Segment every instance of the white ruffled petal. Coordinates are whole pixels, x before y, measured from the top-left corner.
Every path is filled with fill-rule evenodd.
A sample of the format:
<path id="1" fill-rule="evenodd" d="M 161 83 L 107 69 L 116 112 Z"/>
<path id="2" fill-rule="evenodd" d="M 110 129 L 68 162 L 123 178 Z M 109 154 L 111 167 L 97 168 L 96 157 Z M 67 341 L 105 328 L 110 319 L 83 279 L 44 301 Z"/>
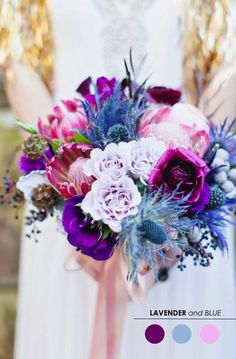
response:
<path id="1" fill-rule="evenodd" d="M 38 171 L 33 171 L 27 175 L 23 176 L 20 177 L 18 181 L 16 186 L 19 190 L 23 192 L 24 194 L 25 199 L 29 202 L 31 202 L 31 196 L 33 189 L 38 187 L 40 185 L 45 183 L 46 184 L 50 184 L 50 183 L 46 175 L 46 171 L 42 171 L 36 170 Z"/>

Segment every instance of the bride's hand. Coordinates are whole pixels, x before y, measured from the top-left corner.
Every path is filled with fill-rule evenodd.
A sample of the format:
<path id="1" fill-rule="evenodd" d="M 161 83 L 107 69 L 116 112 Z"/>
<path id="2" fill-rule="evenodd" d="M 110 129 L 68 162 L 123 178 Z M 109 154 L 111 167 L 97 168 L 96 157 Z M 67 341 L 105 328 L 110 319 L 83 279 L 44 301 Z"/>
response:
<path id="1" fill-rule="evenodd" d="M 165 281 L 168 277 L 168 273 L 171 268 L 176 264 L 178 260 L 177 256 L 181 254 L 181 250 L 180 250 L 173 248 L 169 248 L 165 250 L 165 254 L 166 258 L 164 261 L 159 257 L 156 258 L 156 264 L 159 271 L 159 280 L 161 281 Z M 140 275 L 145 275 L 150 272 L 151 268 L 150 267 L 147 263 L 144 263 L 139 266 L 139 270 L 138 271 Z"/>

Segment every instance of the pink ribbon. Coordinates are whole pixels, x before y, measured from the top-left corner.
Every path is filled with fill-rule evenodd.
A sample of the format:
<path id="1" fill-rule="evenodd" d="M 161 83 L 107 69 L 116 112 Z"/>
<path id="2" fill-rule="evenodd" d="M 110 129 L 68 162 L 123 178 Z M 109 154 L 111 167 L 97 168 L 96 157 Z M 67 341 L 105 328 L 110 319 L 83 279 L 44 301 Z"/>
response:
<path id="1" fill-rule="evenodd" d="M 132 300 L 137 300 L 144 303 L 150 288 L 156 283 L 152 273 L 146 265 L 140 268 L 138 276 L 138 283 L 134 284 L 127 279 L 128 268 L 124 258 L 117 248 L 113 255 L 109 260 L 100 262 L 95 260 L 78 252 L 73 254 L 81 267 L 89 273 L 99 284 L 97 299 L 93 332 L 91 346 L 90 359 L 120 359 L 120 346 L 125 315 L 128 302 Z M 169 263 L 169 267 L 175 263 L 176 256 L 172 255 L 172 259 Z M 160 268 L 160 263 L 156 263 Z"/>

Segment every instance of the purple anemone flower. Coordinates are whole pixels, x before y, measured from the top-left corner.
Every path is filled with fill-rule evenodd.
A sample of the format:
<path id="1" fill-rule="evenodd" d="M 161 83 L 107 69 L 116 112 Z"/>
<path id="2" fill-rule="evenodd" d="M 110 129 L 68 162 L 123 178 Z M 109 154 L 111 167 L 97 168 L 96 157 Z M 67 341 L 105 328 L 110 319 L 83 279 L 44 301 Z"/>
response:
<path id="1" fill-rule="evenodd" d="M 21 155 L 19 159 L 18 166 L 21 172 L 25 174 L 28 174 L 33 171 L 40 170 L 44 170 L 45 168 L 46 163 L 46 159 L 43 157 L 38 158 L 40 159 L 35 160 L 31 159 L 25 155 Z M 50 148 L 48 148 L 45 152 L 45 154 L 49 160 L 50 159 L 53 157 L 53 154 Z"/>
<path id="2" fill-rule="evenodd" d="M 82 253 L 91 257 L 96 260 L 105 260 L 111 257 L 113 253 L 116 242 L 115 238 L 110 236 L 105 239 L 100 240 L 102 234 L 100 230 L 95 228 L 91 228 L 92 221 L 87 219 L 84 214 L 79 204 L 81 203 L 85 196 L 80 196 L 75 196 L 66 202 L 64 208 L 62 217 L 62 221 L 64 228 L 67 233 L 67 238 L 70 244 L 80 249 Z"/>

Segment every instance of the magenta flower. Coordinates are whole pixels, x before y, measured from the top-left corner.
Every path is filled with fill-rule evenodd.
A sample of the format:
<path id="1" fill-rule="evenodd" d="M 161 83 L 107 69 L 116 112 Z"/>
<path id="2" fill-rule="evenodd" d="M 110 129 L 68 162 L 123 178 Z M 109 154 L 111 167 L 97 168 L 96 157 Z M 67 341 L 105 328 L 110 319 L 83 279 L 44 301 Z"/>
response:
<path id="1" fill-rule="evenodd" d="M 113 253 L 116 244 L 116 240 L 114 236 L 113 237 L 109 236 L 102 240 L 101 241 L 102 233 L 98 228 L 91 228 L 92 220 L 86 219 L 80 206 L 80 204 L 84 197 L 82 196 L 75 196 L 66 202 L 63 212 L 62 221 L 64 228 L 67 233 L 67 238 L 70 244 L 80 249 L 82 253 L 91 257 L 96 260 L 105 260 L 111 257 Z"/>
<path id="2" fill-rule="evenodd" d="M 100 100 L 103 102 L 107 100 L 113 93 L 117 82 L 116 78 L 109 79 L 103 76 L 98 78 L 97 77 L 96 85 L 98 94 L 100 95 Z M 91 78 L 89 77 L 81 83 L 77 90 L 86 100 L 92 107 L 96 107 L 96 100 L 95 95 L 91 93 L 90 89 L 92 82 Z"/>
<path id="3" fill-rule="evenodd" d="M 103 101 L 107 100 L 106 99 L 110 97 L 110 95 L 114 92 L 115 86 L 117 82 L 118 81 L 114 78 L 113 77 L 110 81 L 108 78 L 104 77 L 99 77 L 97 80 L 97 85 L 98 93 L 100 94 L 102 102 Z"/>
<path id="4" fill-rule="evenodd" d="M 42 136 L 48 137 L 52 139 L 58 139 L 64 142 L 68 142 L 74 136 L 75 130 L 86 130 L 88 125 L 87 119 L 81 103 L 79 99 L 72 100 L 62 101 L 63 106 L 54 106 L 53 113 L 48 116 L 48 125 L 43 124 L 42 120 L 43 119 L 39 118 L 38 123 L 38 129 Z"/>
<path id="5" fill-rule="evenodd" d="M 91 184 L 94 180 L 93 177 L 90 177 L 84 174 L 83 168 L 90 155 L 92 147 L 84 144 L 68 143 L 59 148 L 58 151 L 60 156 L 54 156 L 49 162 L 46 166 L 46 170 L 47 174 L 49 180 L 52 184 L 60 193 L 64 198 L 70 198 L 76 195 L 81 193 L 85 195 L 88 191 Z"/>
<path id="6" fill-rule="evenodd" d="M 148 181 L 151 186 L 152 190 L 156 190 L 161 187 L 166 191 L 170 193 L 177 190 L 176 199 L 182 198 L 188 195 L 188 201 L 191 205 L 192 209 L 197 210 L 201 210 L 209 203 L 210 189 L 205 180 L 205 177 L 209 171 L 205 161 L 193 152 L 180 147 L 175 149 L 168 149 L 160 158 L 153 170 Z"/>

